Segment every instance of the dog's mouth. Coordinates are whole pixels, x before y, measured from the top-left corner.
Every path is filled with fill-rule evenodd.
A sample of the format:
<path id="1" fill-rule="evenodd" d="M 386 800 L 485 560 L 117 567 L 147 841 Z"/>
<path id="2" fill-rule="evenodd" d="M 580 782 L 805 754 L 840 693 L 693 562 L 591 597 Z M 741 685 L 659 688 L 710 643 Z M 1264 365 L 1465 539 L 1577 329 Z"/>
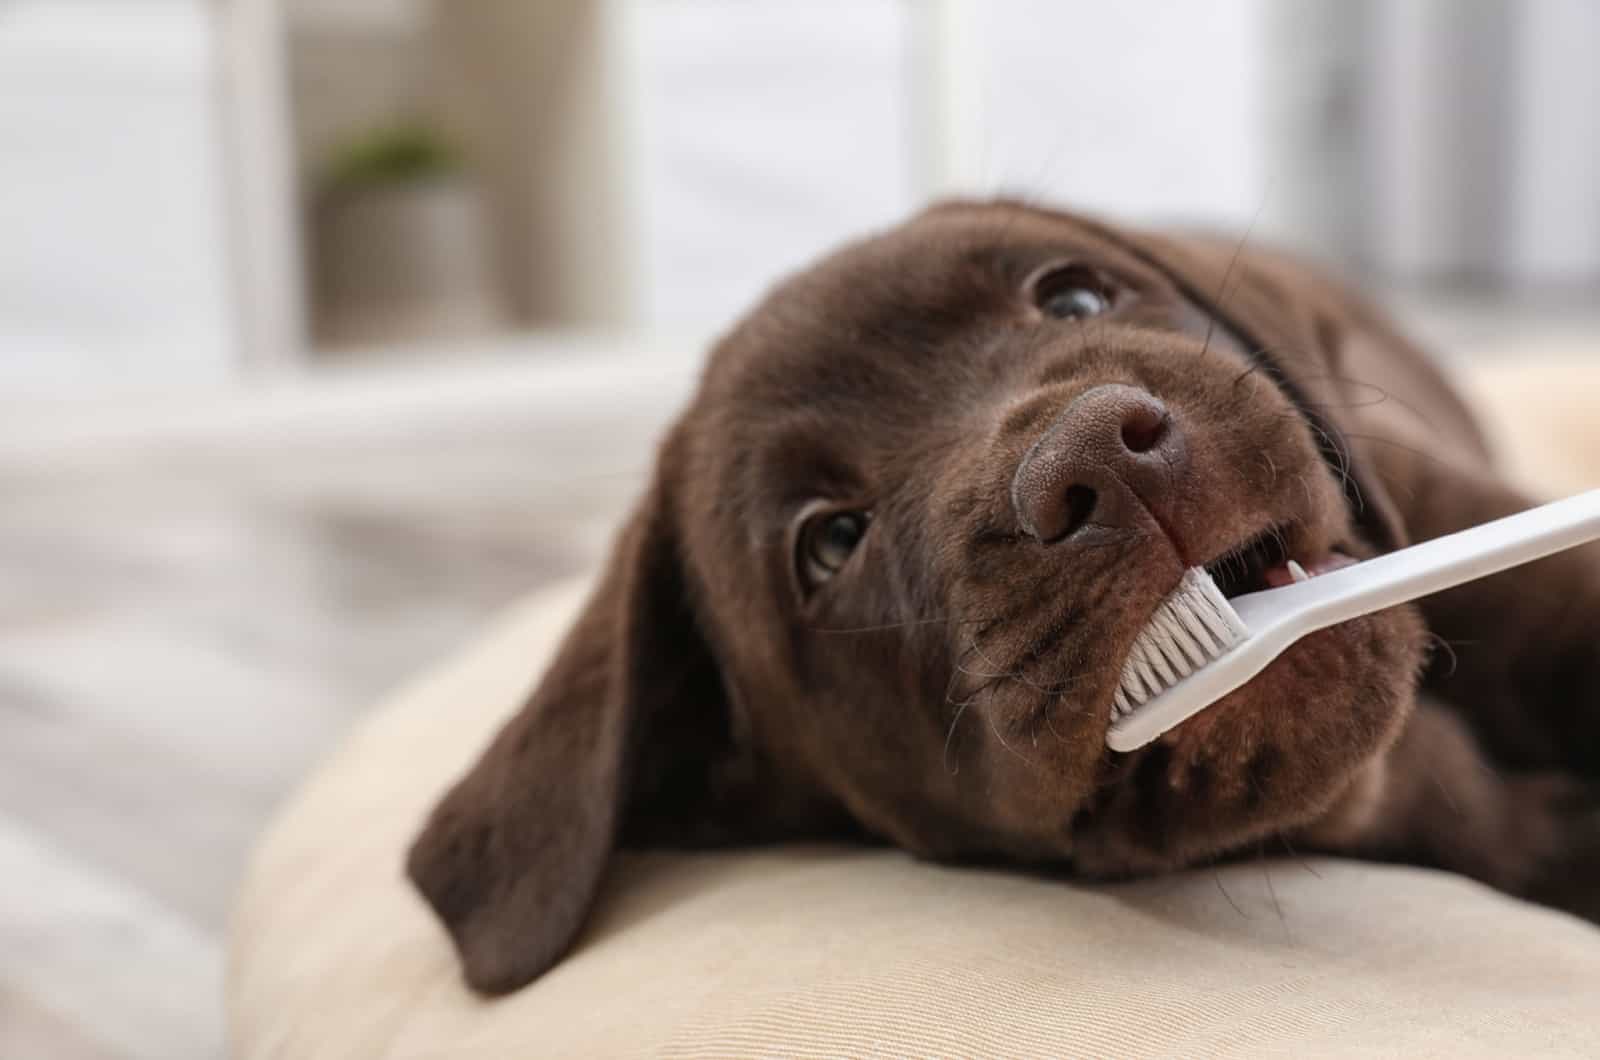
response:
<path id="1" fill-rule="evenodd" d="M 1350 565 L 1357 561 L 1341 549 L 1333 548 L 1321 554 L 1293 554 L 1288 527 L 1275 525 L 1203 565 L 1226 599 L 1230 599 L 1250 593 L 1283 586 Z"/>
<path id="2" fill-rule="evenodd" d="M 1192 571 L 1152 614 L 1127 652 L 1111 708 L 1112 736 L 1172 687 L 1232 649 L 1251 633 L 1241 618 L 1217 594 L 1228 600 L 1301 582 L 1358 562 L 1343 550 L 1331 547 L 1314 556 L 1303 544 L 1295 548 L 1288 526 L 1273 526 L 1202 565 L 1206 576 L 1196 578 Z M 1175 718 L 1169 708 L 1164 731 L 1176 731 L 1208 705 L 1194 702 Z M 1133 750 L 1140 744 L 1119 744 L 1107 738 L 1114 750 Z M 1147 740 L 1162 734 L 1158 732 L 1141 738 Z"/>
<path id="3" fill-rule="evenodd" d="M 1226 598 L 1231 598 L 1268 588 L 1275 582 L 1281 584 L 1280 577 L 1293 580 L 1292 559 L 1284 530 L 1280 527 L 1272 527 L 1204 564 L 1204 568 Z"/>

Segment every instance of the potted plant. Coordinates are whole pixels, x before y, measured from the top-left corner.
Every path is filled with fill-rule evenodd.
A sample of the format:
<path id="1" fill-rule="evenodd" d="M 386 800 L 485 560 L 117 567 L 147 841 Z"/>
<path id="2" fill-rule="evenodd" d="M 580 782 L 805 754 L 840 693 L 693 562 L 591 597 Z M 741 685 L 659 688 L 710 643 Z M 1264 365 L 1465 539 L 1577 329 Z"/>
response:
<path id="1" fill-rule="evenodd" d="M 335 345 L 390 343 L 480 333 L 502 324 L 501 300 L 492 274 L 478 193 L 460 156 L 426 126 L 412 123 L 380 129 L 346 145 L 330 160 L 317 192 L 315 214 L 316 280 L 319 326 L 325 340 Z"/>

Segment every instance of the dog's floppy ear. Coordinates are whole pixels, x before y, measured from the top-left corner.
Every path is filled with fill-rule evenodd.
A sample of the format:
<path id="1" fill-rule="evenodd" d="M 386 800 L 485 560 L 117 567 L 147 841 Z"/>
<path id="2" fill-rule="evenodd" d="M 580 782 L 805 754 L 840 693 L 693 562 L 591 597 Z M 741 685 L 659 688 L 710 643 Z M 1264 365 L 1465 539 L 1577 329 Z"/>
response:
<path id="1" fill-rule="evenodd" d="M 661 833 L 654 823 L 687 821 L 717 799 L 717 768 L 733 756 L 730 718 L 721 679 L 687 596 L 669 484 L 661 474 L 620 535 L 602 580 L 526 705 L 504 726 L 474 766 L 440 802 L 409 853 L 407 872 L 450 932 L 471 987 L 487 994 L 512 990 L 535 978 L 562 956 L 582 926 L 615 843 L 623 827 Z"/>

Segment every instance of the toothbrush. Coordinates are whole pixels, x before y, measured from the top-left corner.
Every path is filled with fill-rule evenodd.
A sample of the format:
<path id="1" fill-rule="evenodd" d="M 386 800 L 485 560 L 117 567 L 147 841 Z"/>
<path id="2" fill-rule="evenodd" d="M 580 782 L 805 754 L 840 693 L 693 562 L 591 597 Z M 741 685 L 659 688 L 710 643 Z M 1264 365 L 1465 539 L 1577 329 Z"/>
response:
<path id="1" fill-rule="evenodd" d="M 1191 568 L 1137 637 L 1122 671 L 1106 742 L 1113 751 L 1126 752 L 1145 745 L 1249 681 L 1296 641 L 1311 632 L 1548 556 L 1600 538 L 1600 492 L 1600 488 L 1311 577 L 1290 561 L 1295 583 L 1226 599 L 1203 568 Z"/>

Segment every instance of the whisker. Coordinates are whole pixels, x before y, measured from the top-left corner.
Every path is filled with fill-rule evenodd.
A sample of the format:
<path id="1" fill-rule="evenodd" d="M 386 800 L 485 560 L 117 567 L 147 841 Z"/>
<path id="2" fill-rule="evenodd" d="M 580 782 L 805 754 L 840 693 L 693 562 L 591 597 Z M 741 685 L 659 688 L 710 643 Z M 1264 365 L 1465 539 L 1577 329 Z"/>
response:
<path id="1" fill-rule="evenodd" d="M 1013 747 L 1006 740 L 995 723 L 993 711 L 984 711 L 991 730 L 1002 747 L 1022 761 L 1031 768 L 1036 768 L 1035 763 L 1029 758 Z"/>
<path id="2" fill-rule="evenodd" d="M 1242 919 L 1249 920 L 1253 919 L 1234 901 L 1222 882 L 1220 872 L 1213 865 L 1212 869 L 1214 882 L 1217 888 L 1233 909 Z"/>
<path id="3" fill-rule="evenodd" d="M 1444 651 L 1449 657 L 1449 668 L 1439 679 L 1447 680 L 1456 675 L 1459 664 L 1459 658 L 1454 648 L 1449 640 L 1429 630 L 1426 635 L 1428 640 Z"/>
<path id="4" fill-rule="evenodd" d="M 1410 454 L 1434 464 L 1448 466 L 1448 462 L 1438 455 L 1397 440 L 1384 436 L 1344 431 L 1344 437 L 1384 445 Z"/>
<path id="5" fill-rule="evenodd" d="M 1319 880 L 1323 878 L 1303 855 L 1297 852 L 1286 835 L 1279 835 L 1278 838 L 1286 850 L 1301 866 L 1305 870 Z"/>
<path id="6" fill-rule="evenodd" d="M 1060 704 L 1061 700 L 1059 695 L 1046 696 L 1041 709 L 1036 713 L 1045 726 L 1059 742 L 1067 742 L 1066 737 L 1055 727 L 1053 718 L 1054 714 L 1052 706 Z"/>
<path id="7" fill-rule="evenodd" d="M 1264 842 L 1258 844 L 1258 856 L 1264 878 L 1276 915 L 1280 922 L 1286 926 L 1286 920 L 1273 883 L 1271 878 L 1269 861 Z"/>
<path id="8" fill-rule="evenodd" d="M 971 644 L 960 652 L 952 666 L 952 671 L 944 695 L 944 702 L 955 705 L 954 693 L 963 676 L 971 676 L 970 672 L 964 666 L 965 661 L 972 653 L 974 645 Z M 964 707 L 976 696 L 976 691 L 958 705 Z"/>
<path id="9" fill-rule="evenodd" d="M 950 616 L 939 616 L 921 619 L 912 619 L 875 625 L 852 627 L 809 627 L 810 632 L 827 635 L 843 635 L 890 631 L 900 629 L 941 624 L 961 625 L 982 621 L 981 619 L 961 619 Z"/>
<path id="10" fill-rule="evenodd" d="M 1421 763 L 1431 782 L 1438 790 L 1445 803 L 1454 814 L 1459 817 L 1462 813 L 1461 809 L 1449 787 L 1443 781 L 1434 768 L 1430 757 L 1422 756 Z"/>
<path id="11" fill-rule="evenodd" d="M 1331 428 L 1309 418 L 1303 418 L 1311 431 L 1320 438 L 1324 452 L 1329 455 L 1330 463 L 1339 476 L 1343 487 L 1354 493 L 1358 511 L 1363 511 L 1365 507 L 1358 485 L 1354 481 L 1350 473 L 1350 462 L 1348 448 L 1335 438 Z"/>
<path id="12" fill-rule="evenodd" d="M 1271 527 L 1269 530 L 1270 535 L 1274 542 L 1278 551 L 1287 557 L 1289 551 L 1288 547 L 1288 543 L 1284 533 L 1284 528 L 1285 524 L 1278 524 Z"/>
<path id="13" fill-rule="evenodd" d="M 1267 450 L 1263 449 L 1258 452 L 1258 456 L 1266 465 L 1268 469 L 1269 479 L 1267 490 L 1270 491 L 1275 488 L 1279 479 L 1279 470 L 1276 463 L 1271 457 L 1270 453 Z"/>
<path id="14" fill-rule="evenodd" d="M 1298 377 L 1308 381 L 1329 381 L 1374 392 L 1378 395 L 1377 400 L 1345 404 L 1305 402 L 1315 407 L 1340 408 L 1368 408 L 1390 402 L 1411 413 L 1425 426 L 1431 429 L 1435 427 L 1433 419 L 1427 412 L 1415 404 L 1393 393 L 1377 383 L 1337 373 L 1323 372 Z M 1283 353 L 1304 355 L 1304 351 L 1292 346 L 1280 345 L 1262 348 L 1261 353 L 1268 355 Z"/>
<path id="15" fill-rule="evenodd" d="M 1056 694 L 1050 689 L 1040 685 L 1015 666 L 1008 668 L 998 664 L 979 648 L 978 654 L 994 672 L 990 674 L 969 674 L 975 677 L 991 677 L 1015 680 L 1042 694 Z"/>
<path id="16" fill-rule="evenodd" d="M 1218 287 L 1213 303 L 1218 311 L 1225 307 L 1228 284 L 1234 273 L 1242 253 L 1263 213 L 1269 196 L 1268 192 L 1264 191 L 1262 198 L 1249 222 L 1235 245 Z M 1202 361 L 1207 354 L 1215 329 L 1217 313 L 1208 311 L 1207 316 L 1207 327 L 1199 357 Z"/>
<path id="17" fill-rule="evenodd" d="M 950 756 L 951 747 L 956 728 L 970 701 L 964 701 L 958 705 L 947 732 L 943 752 L 943 758 L 948 774 L 955 777 L 959 772 L 959 761 L 952 763 Z"/>
<path id="18" fill-rule="evenodd" d="M 1312 485 L 1309 476 L 1302 472 L 1298 472 L 1295 476 L 1301 486 L 1306 498 L 1307 510 L 1315 510 L 1316 506 L 1315 498 Z"/>

